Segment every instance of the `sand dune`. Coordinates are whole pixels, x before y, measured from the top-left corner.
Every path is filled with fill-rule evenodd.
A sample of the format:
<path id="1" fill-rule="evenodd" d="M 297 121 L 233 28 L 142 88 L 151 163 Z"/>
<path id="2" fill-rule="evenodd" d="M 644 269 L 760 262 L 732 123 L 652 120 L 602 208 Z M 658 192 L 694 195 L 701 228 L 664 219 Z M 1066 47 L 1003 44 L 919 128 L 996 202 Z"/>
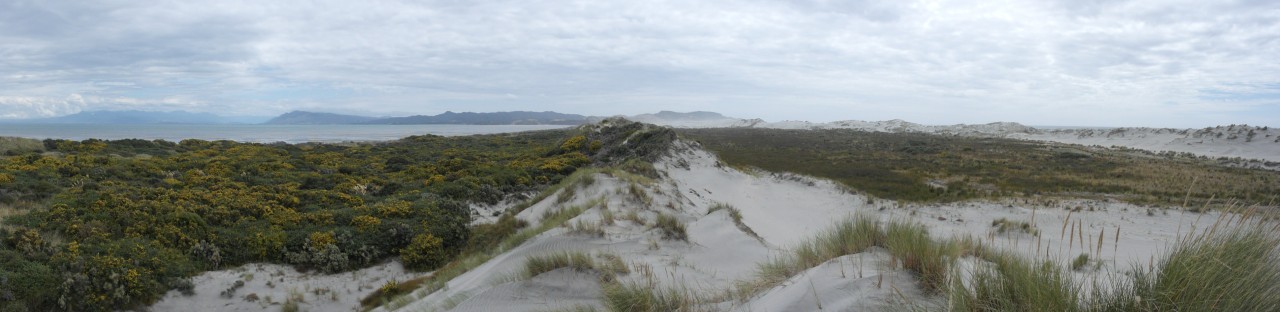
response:
<path id="1" fill-rule="evenodd" d="M 924 125 L 896 119 L 885 121 L 865 121 L 851 120 L 819 123 L 804 121 L 790 121 L 766 122 L 760 119 L 742 119 L 725 117 L 716 119 L 665 119 L 654 116 L 647 116 L 640 121 L 679 128 L 759 128 L 782 129 L 850 129 L 875 132 L 918 133 L 1007 138 L 1110 147 L 1117 146 L 1159 152 L 1191 153 L 1198 156 L 1254 159 L 1262 161 L 1249 162 L 1242 160 L 1234 163 L 1239 166 L 1280 170 L 1280 129 L 1242 125 L 1219 126 L 1200 129 L 1144 128 L 1089 128 L 1067 129 L 1040 129 L 1012 122 L 998 122 L 983 124 Z"/>
<path id="2" fill-rule="evenodd" d="M 867 198 L 829 181 L 796 175 L 741 171 L 720 165 L 715 156 L 689 143 L 679 143 L 675 153 L 656 164 L 665 178 L 645 187 L 649 202 L 632 198 L 627 181 L 600 173 L 594 183 L 575 191 L 574 199 L 556 205 L 555 195 L 521 213 L 520 217 L 535 223 L 544 212 L 576 205 L 593 205 L 569 222 L 598 223 L 607 208 L 616 219 L 613 225 L 604 225 L 604 237 L 575 234 L 566 227 L 555 228 L 449 282 L 448 287 L 434 293 L 414 293 L 415 301 L 397 310 L 409 311 L 458 310 L 547 310 L 585 306 L 602 307 L 597 276 L 568 270 L 549 271 L 526 281 L 515 277 L 528 257 L 566 250 L 618 255 L 630 268 L 631 273 L 617 278 L 623 283 L 639 283 L 658 288 L 673 288 L 710 299 L 722 294 L 737 281 L 753 278 L 756 264 L 777 256 L 840 219 L 862 214 L 883 221 L 897 220 L 924 223 L 935 238 L 971 236 L 993 246 L 1033 257 L 1053 259 L 1065 266 L 1074 255 L 1091 253 L 1100 269 L 1073 273 L 1087 279 L 1124 272 L 1136 263 L 1147 263 L 1180 234 L 1205 228 L 1217 218 L 1217 213 L 1200 214 L 1102 201 L 1013 200 L 932 205 L 905 205 L 885 200 L 869 202 Z M 941 301 L 919 289 L 910 273 L 894 267 L 885 252 L 876 249 L 840 257 L 800 273 L 786 282 L 743 301 L 727 299 L 705 304 L 713 310 L 770 311 L 844 310 L 891 310 L 905 305 L 928 305 Z M 673 215 L 688 228 L 688 242 L 662 239 L 660 231 L 623 217 L 634 212 L 643 223 L 650 223 L 659 214 Z M 1000 218 L 1027 222 L 1040 233 L 997 233 L 991 222 Z M 723 203 L 740 210 L 742 223 L 760 236 L 758 240 L 736 226 L 724 210 L 706 214 L 707 208 Z M 1100 232 L 1107 236 L 1100 247 L 1095 242 Z M 1068 238 L 1065 229 L 1069 226 L 1076 237 Z"/>

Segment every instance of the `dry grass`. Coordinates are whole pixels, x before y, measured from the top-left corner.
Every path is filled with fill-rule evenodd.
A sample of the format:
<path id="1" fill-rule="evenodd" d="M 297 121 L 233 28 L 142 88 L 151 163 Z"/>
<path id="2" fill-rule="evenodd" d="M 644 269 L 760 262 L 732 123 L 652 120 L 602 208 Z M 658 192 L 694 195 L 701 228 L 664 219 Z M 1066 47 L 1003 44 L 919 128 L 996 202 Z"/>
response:
<path id="1" fill-rule="evenodd" d="M 590 255 L 584 252 L 578 251 L 576 252 L 563 252 L 540 256 L 535 256 L 527 258 L 524 266 L 523 277 L 526 279 L 532 278 L 540 274 L 563 268 L 571 268 L 577 271 L 583 272 L 588 271 L 596 271 L 596 264 Z"/>
<path id="2" fill-rule="evenodd" d="M 708 215 L 721 210 L 727 211 L 728 215 L 739 230 L 761 242 L 764 243 L 764 241 L 761 237 L 742 221 L 742 216 L 739 210 L 732 206 L 724 203 L 714 203 L 708 210 L 706 214 Z"/>
<path id="3" fill-rule="evenodd" d="M 655 223 L 653 227 L 661 230 L 664 239 L 673 240 L 688 241 L 687 231 L 683 223 L 682 223 L 674 216 L 663 214 L 659 214 L 656 219 Z"/>
<path id="4" fill-rule="evenodd" d="M 1039 236 L 1040 232 L 1038 228 L 1026 221 L 1016 221 L 1005 218 L 993 220 L 992 227 L 996 229 L 997 233 L 1002 234 L 1016 232 L 1028 234 L 1034 236 Z"/>
<path id="5" fill-rule="evenodd" d="M 1274 222 L 1251 218 L 1247 212 L 1242 217 L 1227 213 L 1211 228 L 1203 232 L 1184 236 L 1153 269 L 1135 265 L 1134 275 L 1129 279 L 1118 279 L 1113 282 L 1115 291 L 1096 294 L 1098 311 L 1273 311 L 1280 309 L 1280 247 L 1280 230 Z"/>
<path id="6" fill-rule="evenodd" d="M 697 296 L 687 289 L 671 288 L 661 288 L 651 284 L 627 283 L 611 283 L 604 286 L 604 302 L 610 311 L 621 312 L 659 312 L 682 311 L 697 311 Z"/>
<path id="7" fill-rule="evenodd" d="M 960 244 L 953 241 L 936 241 L 930 238 L 925 227 L 917 223 L 891 222 L 886 226 L 883 245 L 898 260 L 904 269 L 915 274 L 921 285 L 925 290 L 938 291 L 945 288 L 950 268 L 954 260 L 958 258 L 963 251 Z"/>
<path id="8" fill-rule="evenodd" d="M 954 277 L 948 292 L 948 310 L 953 311 L 1276 311 L 1280 306 L 1280 225 L 1249 212 L 1238 214 L 1226 213 L 1209 229 L 1181 237 L 1158 262 L 1134 264 L 1131 274 L 1118 274 L 1094 287 L 1088 297 L 1081 289 L 1080 283 L 1058 265 L 1048 261 L 1033 261 L 1007 253 L 988 253 L 981 258 L 990 262 L 991 266 L 977 268 L 967 282 Z M 1086 253 L 1072 260 L 1070 267 L 1074 270 L 1084 269 L 1093 261 Z"/>
<path id="9" fill-rule="evenodd" d="M 949 311 L 1078 311 L 1082 308 L 1079 299 L 1082 294 L 1078 285 L 1069 274 L 1062 271 L 1059 267 L 1048 262 L 1033 262 L 1013 254 L 998 252 L 986 252 L 983 259 L 991 262 L 990 266 L 976 267 L 966 286 L 962 278 L 955 278 L 951 280 L 947 295 Z"/>
<path id="10" fill-rule="evenodd" d="M 13 155 L 31 152 L 39 152 L 44 150 L 44 145 L 41 140 L 13 137 L 0 137 L 0 155 Z"/>
<path id="11" fill-rule="evenodd" d="M 605 236 L 605 232 L 602 226 L 598 223 L 594 223 L 579 219 L 568 227 L 570 234 L 590 236 L 593 237 L 601 237 Z"/>
<path id="12" fill-rule="evenodd" d="M 867 248 L 881 244 L 884 240 L 884 233 L 879 230 L 875 220 L 865 217 L 855 217 L 838 223 L 807 242 L 801 244 L 790 253 L 765 262 L 758 265 L 755 278 L 736 282 L 730 295 L 740 300 L 745 300 L 765 290 L 773 287 L 801 272 L 834 258 L 863 251 Z"/>

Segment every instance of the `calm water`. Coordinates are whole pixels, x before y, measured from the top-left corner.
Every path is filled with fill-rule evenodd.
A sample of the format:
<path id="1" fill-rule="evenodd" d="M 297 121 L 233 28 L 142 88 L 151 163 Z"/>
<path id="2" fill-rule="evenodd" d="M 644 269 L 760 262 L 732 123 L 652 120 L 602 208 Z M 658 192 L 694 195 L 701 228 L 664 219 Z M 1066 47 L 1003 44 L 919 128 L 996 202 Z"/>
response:
<path id="1" fill-rule="evenodd" d="M 310 142 L 377 141 L 400 139 L 407 136 L 429 134 L 447 136 L 502 133 L 563 128 L 569 126 L 547 125 L 197 125 L 157 124 L 135 125 L 75 124 L 0 124 L 0 136 L 20 137 L 42 139 L 48 138 L 78 140 L 93 138 L 110 140 L 131 138 L 151 140 L 160 139 L 177 142 L 184 139 L 225 140 L 266 143 L 279 142 L 295 143 Z"/>

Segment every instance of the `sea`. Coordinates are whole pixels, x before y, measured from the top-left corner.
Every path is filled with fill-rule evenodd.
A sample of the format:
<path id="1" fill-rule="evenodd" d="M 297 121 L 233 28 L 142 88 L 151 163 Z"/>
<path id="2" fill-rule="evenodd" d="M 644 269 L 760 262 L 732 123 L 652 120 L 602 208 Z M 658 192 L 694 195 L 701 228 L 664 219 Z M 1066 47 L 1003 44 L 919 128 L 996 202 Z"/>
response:
<path id="1" fill-rule="evenodd" d="M 377 141 L 388 141 L 415 135 L 461 136 L 466 135 L 506 133 L 566 128 L 571 126 L 557 125 L 268 125 L 246 124 L 0 124 L 0 137 L 18 137 L 38 139 L 66 139 L 73 140 L 98 139 L 109 140 L 128 139 L 163 140 L 177 142 L 185 139 L 216 140 L 262 143 L 296 143 L 319 142 L 325 143 Z"/>

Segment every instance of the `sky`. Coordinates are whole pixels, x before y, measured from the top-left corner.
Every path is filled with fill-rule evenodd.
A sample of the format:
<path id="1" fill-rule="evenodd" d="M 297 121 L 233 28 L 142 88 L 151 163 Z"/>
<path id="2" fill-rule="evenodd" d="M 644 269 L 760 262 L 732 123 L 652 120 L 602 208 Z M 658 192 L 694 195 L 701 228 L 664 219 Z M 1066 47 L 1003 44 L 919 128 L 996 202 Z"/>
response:
<path id="1" fill-rule="evenodd" d="M 191 111 L 240 116 L 270 116 L 298 109 L 374 116 L 527 110 L 603 116 L 673 111 L 716 111 L 733 117 L 813 121 L 902 119 L 927 125 L 1008 121 L 1034 125 L 1190 127 L 1235 124 L 1280 126 L 1280 0 L 1111 1 L 1095 0 L 915 1 L 761 1 L 739 0 L 671 1 L 322 1 L 164 1 L 7 1 L 0 2 L 0 119 L 47 117 L 97 110 Z"/>

